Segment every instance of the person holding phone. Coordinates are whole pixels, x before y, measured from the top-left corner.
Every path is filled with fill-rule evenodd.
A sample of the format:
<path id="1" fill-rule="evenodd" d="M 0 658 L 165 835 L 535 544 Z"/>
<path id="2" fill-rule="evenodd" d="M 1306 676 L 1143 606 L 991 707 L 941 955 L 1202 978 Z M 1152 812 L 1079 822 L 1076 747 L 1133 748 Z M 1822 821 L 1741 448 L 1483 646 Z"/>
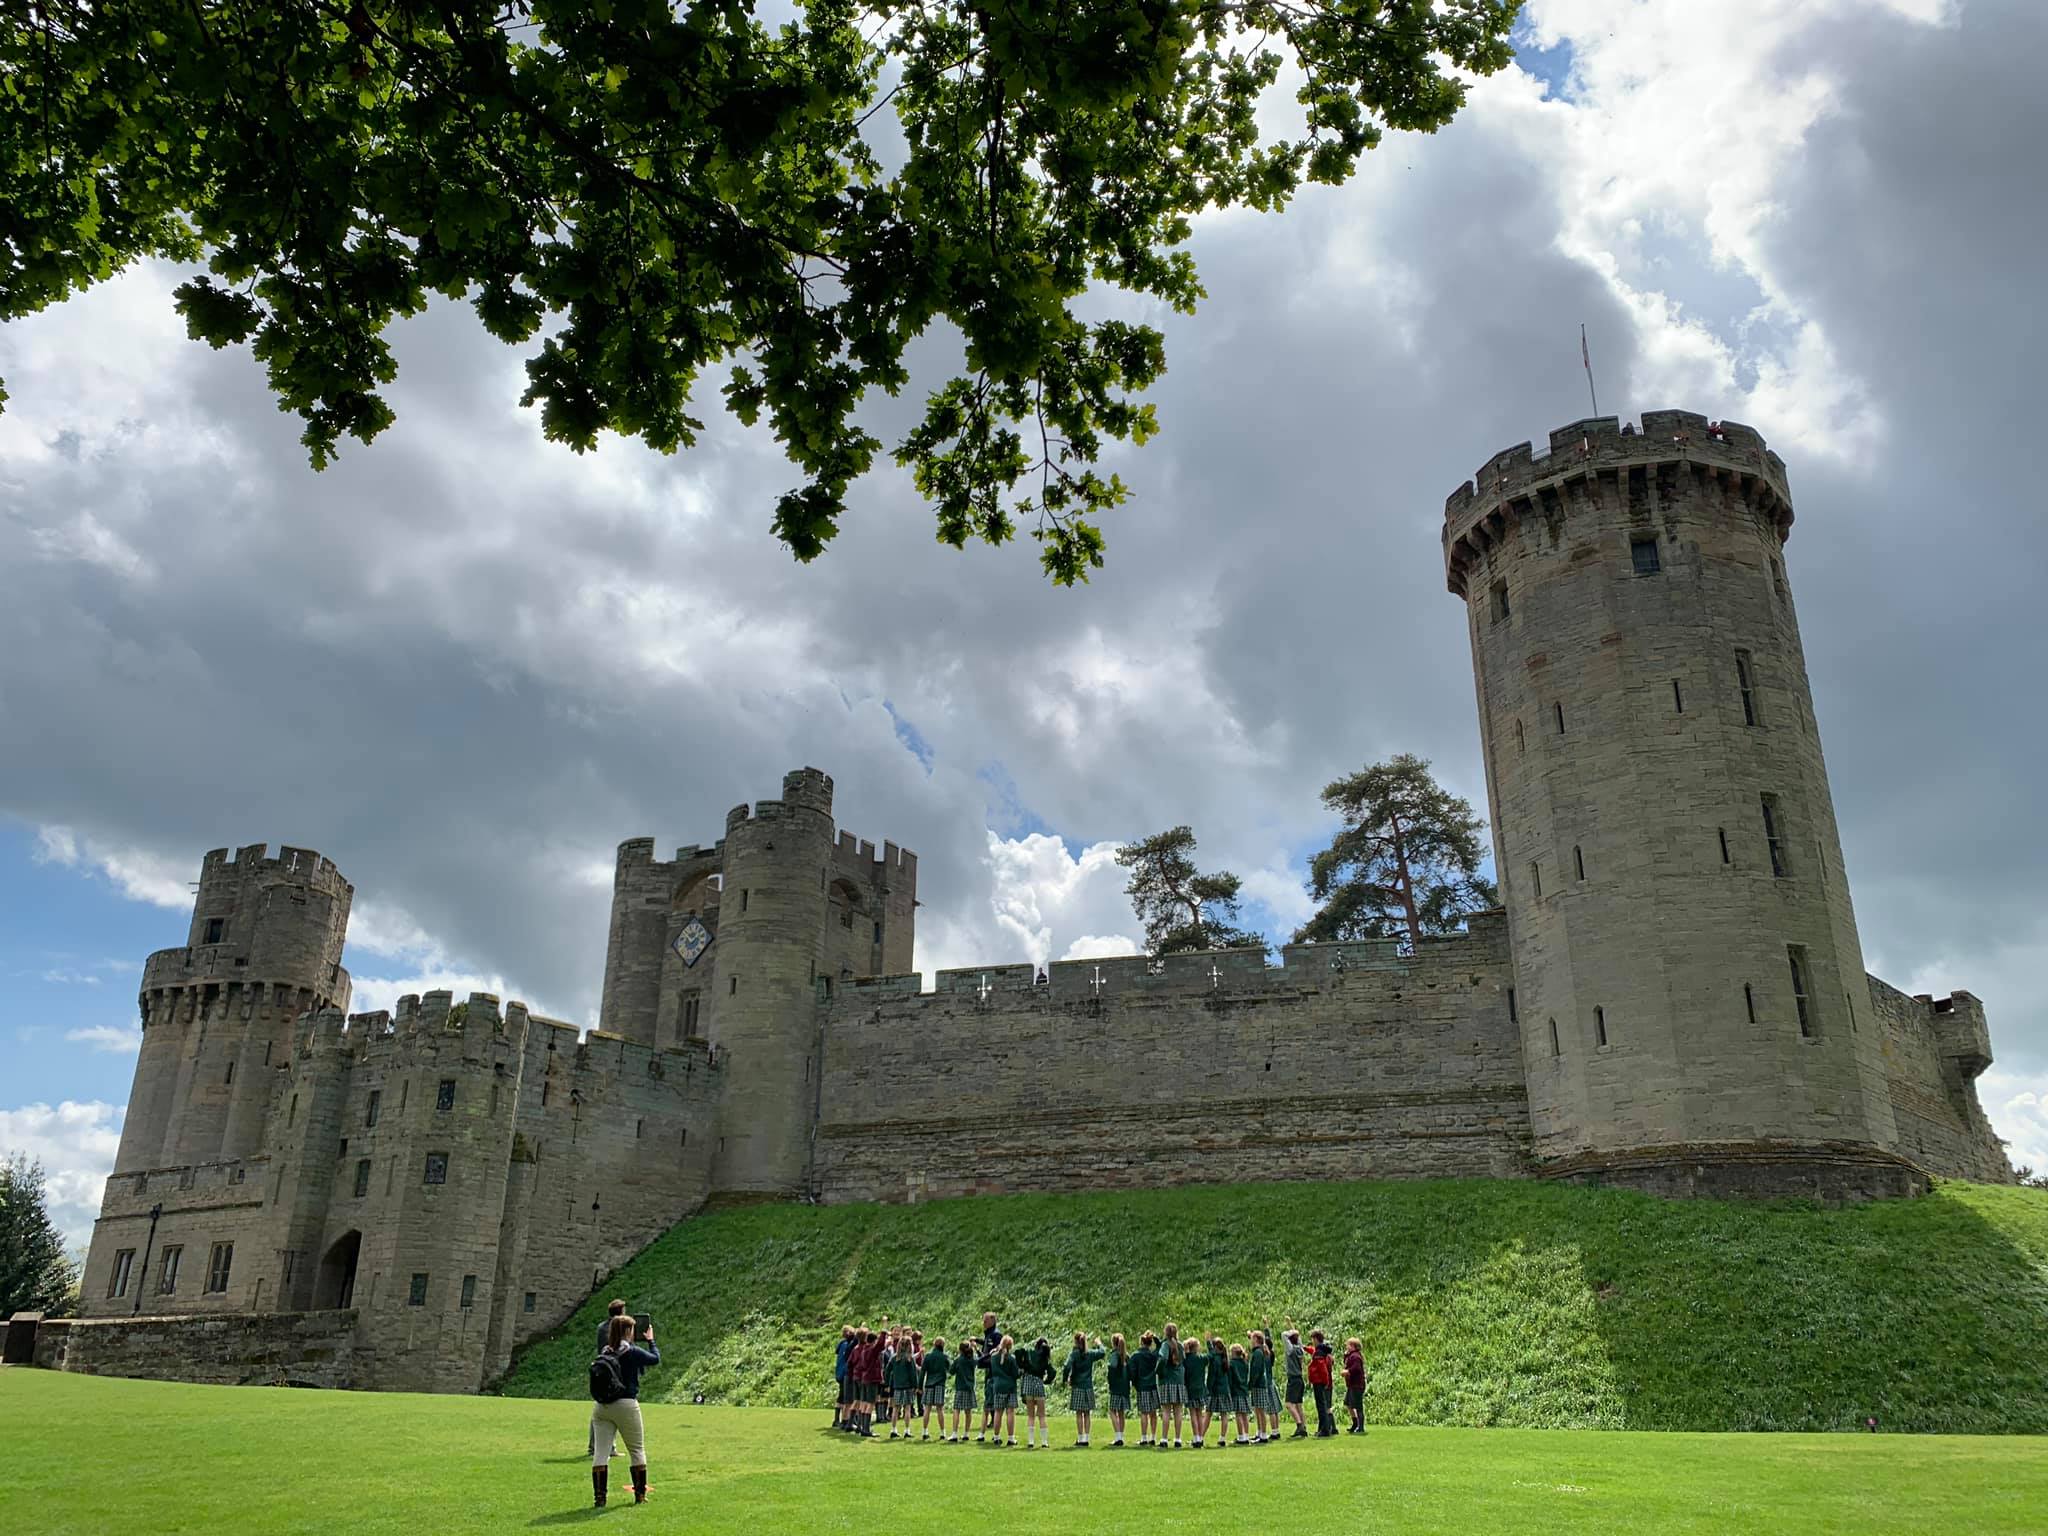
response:
<path id="1" fill-rule="evenodd" d="M 608 1465 L 616 1435 L 625 1441 L 636 1504 L 646 1502 L 648 1487 L 647 1461 L 638 1392 L 642 1371 L 661 1363 L 654 1341 L 651 1318 L 638 1343 L 633 1340 L 634 1320 L 623 1313 L 608 1320 L 606 1345 L 591 1364 L 590 1379 L 593 1402 L 591 1471 L 595 1506 L 605 1507 L 608 1489 Z"/>

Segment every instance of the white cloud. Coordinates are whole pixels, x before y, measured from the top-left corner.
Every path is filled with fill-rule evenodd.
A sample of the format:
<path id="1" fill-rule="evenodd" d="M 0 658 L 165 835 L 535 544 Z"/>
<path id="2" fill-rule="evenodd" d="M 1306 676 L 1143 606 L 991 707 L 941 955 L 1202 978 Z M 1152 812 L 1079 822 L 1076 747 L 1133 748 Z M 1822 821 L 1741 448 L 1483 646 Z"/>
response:
<path id="1" fill-rule="evenodd" d="M 99 521 L 90 511 L 82 511 L 63 525 L 29 529 L 29 544 L 43 560 L 73 561 L 102 568 L 133 583 L 148 584 L 155 576 L 154 568 L 125 538 Z"/>
<path id="2" fill-rule="evenodd" d="M 1978 1078 L 1978 1094 L 1997 1133 L 2008 1142 L 2008 1157 L 2015 1168 L 2029 1167 L 2037 1174 L 2048 1174 L 2048 1073 L 2019 1074 L 1993 1067 Z"/>
<path id="3" fill-rule="evenodd" d="M 1142 952 L 1141 946 L 1134 940 L 1123 935 L 1105 935 L 1083 934 L 1071 942 L 1059 958 L 1063 960 L 1081 960 L 1133 955 Z"/>
<path id="4" fill-rule="evenodd" d="M 87 1243 L 100 1206 L 105 1180 L 114 1165 L 125 1107 L 98 1101 L 76 1102 L 67 1100 L 55 1106 L 40 1102 L 0 1111 L 0 1155 L 19 1153 L 41 1163 L 46 1175 L 46 1191 L 52 1218 L 64 1233 L 68 1246 L 79 1247 Z"/>
<path id="5" fill-rule="evenodd" d="M 1063 942 L 1065 959 L 1139 951 L 1143 935 L 1124 889 L 1128 876 L 1116 862 L 1117 842 L 1100 842 L 1083 849 L 1078 857 L 1069 854 L 1062 839 L 1042 833 L 1007 839 L 988 833 L 988 861 L 993 879 L 991 902 L 998 927 L 1011 946 L 1010 954 L 974 956 L 962 961 L 1015 958 L 1043 964 Z"/>
<path id="6" fill-rule="evenodd" d="M 54 967 L 41 972 L 41 980 L 48 984 L 98 986 L 102 984 L 102 978 L 90 973 L 62 967 Z"/>
<path id="7" fill-rule="evenodd" d="M 112 1054 L 133 1054 L 138 1052 L 142 1039 L 140 1028 L 108 1025 L 97 1025 L 68 1030 L 65 1037 L 69 1041 L 88 1044 L 97 1052 Z"/>
<path id="8" fill-rule="evenodd" d="M 108 878 L 127 898 L 170 909 L 190 912 L 193 898 L 190 874 L 183 865 L 150 851 L 79 833 L 68 825 L 48 824 L 37 827 L 36 862 L 78 869 Z"/>

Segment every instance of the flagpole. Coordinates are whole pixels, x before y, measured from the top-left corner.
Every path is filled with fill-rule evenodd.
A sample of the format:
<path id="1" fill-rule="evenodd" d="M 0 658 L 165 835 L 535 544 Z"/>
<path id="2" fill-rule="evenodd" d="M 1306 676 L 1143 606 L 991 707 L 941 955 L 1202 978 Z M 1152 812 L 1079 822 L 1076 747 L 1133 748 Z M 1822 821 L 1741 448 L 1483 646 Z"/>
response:
<path id="1" fill-rule="evenodd" d="M 1582 323 L 1581 331 L 1582 349 L 1582 359 L 1587 375 L 1593 415 L 1598 418 L 1599 412 L 1593 374 L 1590 363 L 1590 355 L 1586 335 L 1586 326 Z"/>

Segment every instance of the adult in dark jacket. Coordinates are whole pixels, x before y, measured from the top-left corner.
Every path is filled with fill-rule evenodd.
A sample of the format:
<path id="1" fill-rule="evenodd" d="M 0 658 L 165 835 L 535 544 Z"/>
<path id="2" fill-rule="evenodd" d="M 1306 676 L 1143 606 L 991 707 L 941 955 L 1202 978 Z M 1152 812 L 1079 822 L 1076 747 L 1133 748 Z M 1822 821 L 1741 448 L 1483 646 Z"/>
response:
<path id="1" fill-rule="evenodd" d="M 595 1505 L 603 1508 L 607 1498 L 608 1468 L 615 1433 L 625 1440 L 636 1504 L 646 1501 L 648 1472 L 638 1392 L 642 1371 L 661 1362 L 650 1322 L 637 1344 L 632 1339 L 634 1320 L 623 1314 L 609 1321 L 606 1346 L 600 1357 L 611 1360 L 625 1393 L 611 1402 L 594 1402 L 592 1416 L 592 1480 Z"/>
<path id="2" fill-rule="evenodd" d="M 622 1299 L 614 1299 L 608 1304 L 607 1315 L 600 1323 L 596 1332 L 595 1350 L 600 1354 L 607 1348 L 611 1321 L 627 1313 L 627 1302 Z M 586 1449 L 586 1454 L 592 1454 L 595 1450 L 594 1429 Z"/>

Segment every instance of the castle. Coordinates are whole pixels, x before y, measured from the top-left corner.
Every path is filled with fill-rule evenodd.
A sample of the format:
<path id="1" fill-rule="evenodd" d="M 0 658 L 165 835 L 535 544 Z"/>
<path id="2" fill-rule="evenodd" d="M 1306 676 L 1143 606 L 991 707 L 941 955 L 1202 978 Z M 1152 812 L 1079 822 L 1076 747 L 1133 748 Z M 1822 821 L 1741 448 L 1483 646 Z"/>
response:
<path id="1" fill-rule="evenodd" d="M 1235 1180 L 1443 1175 L 1599 1179 L 1670 1193 L 1911 1194 L 1933 1174 L 1992 1180 L 2012 1177 L 1974 1091 L 1991 1054 L 1982 1006 L 1968 994 L 1910 997 L 1865 974 L 1784 564 L 1792 513 L 1783 463 L 1749 427 L 1654 411 L 1634 427 L 1595 417 L 1496 455 L 1448 500 L 1443 536 L 1448 587 L 1467 607 L 1502 907 L 1450 938 L 1287 946 L 1277 967 L 1259 949 L 945 971 L 927 993 L 912 964 L 917 858 L 834 830 L 831 780 L 808 767 L 785 777 L 781 797 L 730 812 L 722 841 L 659 860 L 649 838 L 619 846 L 598 1028 L 587 1033 L 485 994 L 433 993 L 352 1017 L 342 951 L 352 890 L 331 861 L 299 848 L 205 855 L 187 943 L 149 957 L 141 985 L 142 1042 L 123 1136 L 84 1274 L 83 1321 L 46 1328 L 38 1355 L 69 1368 L 228 1381 L 282 1380 L 475 1391 L 649 1240 L 711 1202 L 802 1198 L 826 1202 Z"/>

